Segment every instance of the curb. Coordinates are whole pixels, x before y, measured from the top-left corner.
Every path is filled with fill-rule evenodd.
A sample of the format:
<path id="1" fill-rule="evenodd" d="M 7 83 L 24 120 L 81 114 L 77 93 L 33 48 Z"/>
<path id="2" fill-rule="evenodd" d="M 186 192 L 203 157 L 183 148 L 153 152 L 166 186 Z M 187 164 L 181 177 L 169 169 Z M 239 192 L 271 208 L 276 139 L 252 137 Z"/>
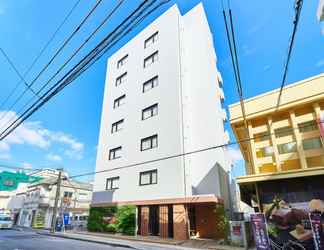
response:
<path id="1" fill-rule="evenodd" d="M 61 238 L 69 239 L 73 240 L 77 240 L 82 241 L 95 243 L 100 244 L 107 245 L 115 247 L 121 247 L 126 248 L 137 249 L 139 249 L 132 246 L 125 244 L 116 243 L 99 240 L 92 239 L 88 239 L 76 237 L 65 235 L 59 234 L 47 233 L 41 232 L 37 232 L 37 234 L 41 235 L 54 237 Z"/>
<path id="2" fill-rule="evenodd" d="M 114 235 L 108 235 L 106 236 L 113 240 L 120 240 L 133 241 L 143 243 L 145 244 L 146 243 L 160 244 L 161 245 L 180 246 L 185 242 L 183 241 L 174 242 L 162 241 L 152 240 L 148 239 L 128 238 L 119 237 Z M 89 236 L 102 237 L 101 235 L 90 234 L 85 232 L 79 232 L 75 234 L 85 235 Z"/>

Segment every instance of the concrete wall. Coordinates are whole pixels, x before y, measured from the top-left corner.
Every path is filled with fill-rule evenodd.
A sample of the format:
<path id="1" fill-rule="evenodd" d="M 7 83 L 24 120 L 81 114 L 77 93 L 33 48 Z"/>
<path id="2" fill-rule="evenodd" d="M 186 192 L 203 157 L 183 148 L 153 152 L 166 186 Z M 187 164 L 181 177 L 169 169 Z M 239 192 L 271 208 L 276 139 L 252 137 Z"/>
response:
<path id="1" fill-rule="evenodd" d="M 182 17 L 181 53 L 183 93 L 184 133 L 185 152 L 190 152 L 226 143 L 224 127 L 224 119 L 223 110 L 220 97 L 222 90 L 218 80 L 217 61 L 212 36 L 202 4 L 199 4 L 194 8 Z M 192 187 L 195 195 L 200 194 L 214 194 L 220 197 L 219 167 L 229 170 L 229 165 L 225 158 L 225 148 L 219 148 L 186 156 L 186 166 Z"/>
<path id="2" fill-rule="evenodd" d="M 96 170 L 112 169 L 123 166 L 181 153 L 180 114 L 179 91 L 179 61 L 178 40 L 179 28 L 177 24 L 179 13 L 178 9 L 174 6 L 139 34 L 109 59 L 100 132 Z M 170 160 L 152 163 L 125 169 L 116 170 L 96 175 L 94 189 L 96 191 L 104 190 L 106 185 L 106 178 L 120 176 L 120 188 L 114 192 L 113 201 L 175 197 L 180 197 L 184 195 L 182 161 L 181 157 Z M 152 169 L 158 169 L 158 185 L 139 186 L 139 172 Z M 141 139 L 158 133 L 158 148 L 141 152 L 140 147 Z M 145 120 L 141 120 L 141 111 L 145 108 L 158 102 L 158 115 Z M 159 75 L 159 86 L 142 94 L 142 83 L 156 75 Z M 158 49 L 160 57 L 156 63 L 147 68 L 143 69 L 143 59 Z M 115 160 L 108 161 L 109 149 L 122 145 L 122 158 Z M 157 31 L 159 32 L 158 42 L 148 48 L 144 49 L 144 41 Z M 124 118 L 124 129 L 111 135 L 111 124 Z M 113 109 L 113 100 L 126 93 L 126 103 L 117 109 Z M 116 88 L 115 84 L 115 78 L 127 70 L 128 79 Z M 128 53 L 128 62 L 120 69 L 116 69 L 117 61 Z"/>

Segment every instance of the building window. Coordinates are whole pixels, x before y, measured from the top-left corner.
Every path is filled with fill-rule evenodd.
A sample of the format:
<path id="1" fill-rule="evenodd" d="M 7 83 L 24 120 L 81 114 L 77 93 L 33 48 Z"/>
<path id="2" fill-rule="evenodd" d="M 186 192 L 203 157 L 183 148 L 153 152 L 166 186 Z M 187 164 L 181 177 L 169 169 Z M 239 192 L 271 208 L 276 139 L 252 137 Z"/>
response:
<path id="1" fill-rule="evenodd" d="M 140 173 L 140 185 L 144 185 L 157 184 L 157 170 L 155 170 L 157 169 L 143 172 Z"/>
<path id="2" fill-rule="evenodd" d="M 112 124 L 111 133 L 114 133 L 123 129 L 123 125 L 124 119 L 122 119 Z"/>
<path id="3" fill-rule="evenodd" d="M 144 120 L 154 116 L 158 114 L 158 105 L 157 103 L 153 105 L 146 108 L 142 110 L 142 120 Z"/>
<path id="4" fill-rule="evenodd" d="M 155 33 L 145 40 L 144 44 L 144 48 L 147 48 L 153 44 L 158 41 L 158 32 L 155 32 Z"/>
<path id="5" fill-rule="evenodd" d="M 125 99 L 126 95 L 123 95 L 114 100 L 114 103 L 113 107 L 116 108 L 124 104 L 125 103 Z"/>
<path id="6" fill-rule="evenodd" d="M 260 148 L 256 153 L 258 158 L 261 158 L 271 156 L 273 155 L 273 148 L 272 146 L 268 146 L 266 147 Z"/>
<path id="7" fill-rule="evenodd" d="M 293 130 L 292 127 L 288 126 L 280 128 L 274 130 L 276 138 L 278 138 L 288 136 L 293 134 Z"/>
<path id="8" fill-rule="evenodd" d="M 319 137 L 315 138 L 307 139 L 303 140 L 302 145 L 303 143 L 303 149 L 306 150 L 315 149 L 323 147 L 321 139 Z"/>
<path id="9" fill-rule="evenodd" d="M 158 135 L 155 135 L 141 139 L 141 151 L 148 150 L 154 148 L 156 148 L 158 145 Z"/>
<path id="10" fill-rule="evenodd" d="M 128 58 L 128 54 L 126 55 L 122 58 L 119 60 L 118 60 L 117 64 L 117 68 L 119 68 L 126 64 Z"/>
<path id="11" fill-rule="evenodd" d="M 296 152 L 296 142 L 289 142 L 291 143 L 280 144 L 276 147 L 278 147 L 279 154 L 283 154 Z"/>
<path id="12" fill-rule="evenodd" d="M 144 68 L 148 67 L 149 66 L 158 60 L 158 51 L 155 52 L 149 56 L 144 59 Z"/>
<path id="13" fill-rule="evenodd" d="M 158 76 L 156 76 L 151 79 L 143 83 L 143 93 L 148 91 L 157 86 L 158 86 Z"/>
<path id="14" fill-rule="evenodd" d="M 115 86 L 117 86 L 121 84 L 126 81 L 127 76 L 127 72 L 124 73 L 118 77 L 116 79 Z"/>
<path id="15" fill-rule="evenodd" d="M 317 130 L 318 128 L 317 124 L 315 120 L 311 120 L 313 121 L 309 121 L 298 124 L 299 132 L 304 133 L 302 132 L 307 132 Z"/>
<path id="16" fill-rule="evenodd" d="M 121 178 L 117 177 L 113 177 L 111 178 L 107 178 L 106 183 L 106 190 L 111 190 L 118 189 L 119 187 L 119 179 Z"/>
<path id="17" fill-rule="evenodd" d="M 121 147 L 114 148 L 109 150 L 109 160 L 111 160 L 121 158 L 121 153 L 122 147 L 120 146 Z"/>
<path id="18" fill-rule="evenodd" d="M 254 134 L 254 136 L 253 136 L 255 140 L 255 142 L 259 142 L 268 140 L 270 139 L 270 135 L 269 132 L 262 132 L 260 133 Z"/>
<path id="19" fill-rule="evenodd" d="M 72 198 L 73 193 L 71 192 L 69 192 L 65 191 L 64 194 L 64 198 Z"/>

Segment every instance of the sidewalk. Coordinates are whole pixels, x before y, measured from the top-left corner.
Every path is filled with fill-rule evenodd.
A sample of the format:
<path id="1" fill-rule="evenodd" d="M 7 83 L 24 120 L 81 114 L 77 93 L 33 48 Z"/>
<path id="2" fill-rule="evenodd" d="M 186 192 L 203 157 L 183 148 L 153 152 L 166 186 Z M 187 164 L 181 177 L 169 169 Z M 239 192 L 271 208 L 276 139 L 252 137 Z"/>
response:
<path id="1" fill-rule="evenodd" d="M 199 249 L 222 250 L 244 250 L 244 248 L 231 246 L 219 245 L 216 241 L 212 240 L 196 240 L 178 241 L 171 239 L 164 239 L 157 237 L 126 236 L 122 235 L 117 235 L 105 233 L 78 232 L 71 232 L 59 233 L 52 234 L 47 231 L 38 231 L 39 234 L 55 237 L 58 237 L 91 242 L 119 247 L 124 247 L 132 249 L 142 249 L 143 246 L 147 245 L 166 248 L 173 249 Z"/>

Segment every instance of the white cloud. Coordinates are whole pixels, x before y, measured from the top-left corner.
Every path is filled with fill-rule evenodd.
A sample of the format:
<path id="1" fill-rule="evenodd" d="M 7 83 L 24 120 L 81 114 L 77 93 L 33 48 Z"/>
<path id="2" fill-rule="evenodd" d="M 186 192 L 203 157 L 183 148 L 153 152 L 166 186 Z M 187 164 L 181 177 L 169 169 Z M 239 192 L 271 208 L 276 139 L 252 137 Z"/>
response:
<path id="1" fill-rule="evenodd" d="M 267 71 L 272 67 L 270 65 L 266 65 L 263 67 L 263 71 Z"/>
<path id="2" fill-rule="evenodd" d="M 231 158 L 234 163 L 240 161 L 244 160 L 241 152 L 239 148 L 229 147 L 228 150 L 229 157 Z"/>
<path id="3" fill-rule="evenodd" d="M 84 148 L 84 144 L 80 142 L 72 136 L 61 132 L 51 131 L 47 129 L 42 126 L 41 122 L 35 121 L 37 122 L 24 122 L 15 130 L 2 141 L 0 143 L 0 153 L 4 152 L 7 153 L 9 152 L 12 145 L 26 145 L 35 146 L 39 148 L 44 150 L 48 150 L 54 143 L 59 144 L 63 147 L 65 155 L 69 156 L 70 158 L 77 159 L 82 159 L 83 155 Z M 10 122 L 17 118 L 17 114 L 12 111 L 0 111 L 0 129 L 7 127 Z"/>
<path id="4" fill-rule="evenodd" d="M 50 153 L 46 156 L 48 160 L 53 161 L 57 161 L 55 162 L 59 161 L 62 161 L 62 157 L 58 155 Z"/>
<path id="5" fill-rule="evenodd" d="M 25 163 L 22 163 L 22 167 L 26 169 L 32 169 L 32 164 L 27 162 L 23 162 Z"/>
<path id="6" fill-rule="evenodd" d="M 316 67 L 320 67 L 324 66 L 324 59 L 321 59 L 323 60 L 319 60 L 316 64 Z"/>
<path id="7" fill-rule="evenodd" d="M 70 135 L 60 132 L 52 132 L 46 129 L 41 132 L 44 136 L 50 137 L 51 141 L 63 144 L 67 146 L 67 149 L 64 150 L 64 154 L 70 158 L 79 160 L 83 158 L 84 144 L 78 141 Z"/>

